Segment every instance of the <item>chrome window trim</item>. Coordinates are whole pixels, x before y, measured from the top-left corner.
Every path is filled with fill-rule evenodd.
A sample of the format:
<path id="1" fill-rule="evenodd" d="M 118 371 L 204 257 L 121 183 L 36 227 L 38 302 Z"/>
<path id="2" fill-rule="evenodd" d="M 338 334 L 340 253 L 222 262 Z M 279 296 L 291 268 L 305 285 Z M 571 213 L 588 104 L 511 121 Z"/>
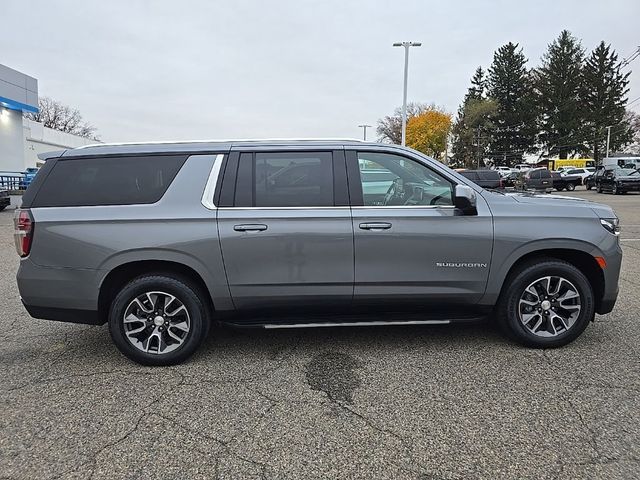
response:
<path id="1" fill-rule="evenodd" d="M 323 207 L 319 206 L 312 206 L 306 207 L 302 206 L 288 207 L 281 206 L 281 207 L 236 207 L 231 206 L 227 207 L 219 207 L 218 210 L 257 210 L 255 211 L 264 210 L 262 211 L 269 210 L 348 210 L 353 207 L 347 206 L 327 206 Z"/>
<path id="2" fill-rule="evenodd" d="M 221 168 L 223 157 L 224 159 L 224 154 L 218 154 L 215 158 L 207 180 L 203 194 L 201 200 L 202 205 L 206 208 L 210 210 L 214 210 L 217 208 L 213 200 L 214 194 L 216 187 Z"/>
<path id="3" fill-rule="evenodd" d="M 402 206 L 324 206 L 326 207 L 313 206 L 303 207 L 305 206 L 285 207 L 235 207 L 231 206 L 227 207 L 218 207 L 218 210 L 268 210 L 346 210 L 350 209 L 359 210 L 392 209 L 455 209 L 455 206 L 443 205 L 406 205 Z"/>
<path id="4" fill-rule="evenodd" d="M 382 205 L 380 206 L 353 206 L 350 208 L 359 210 L 366 209 L 455 209 L 456 207 L 452 205 L 400 205 L 396 206 L 388 205 Z"/>

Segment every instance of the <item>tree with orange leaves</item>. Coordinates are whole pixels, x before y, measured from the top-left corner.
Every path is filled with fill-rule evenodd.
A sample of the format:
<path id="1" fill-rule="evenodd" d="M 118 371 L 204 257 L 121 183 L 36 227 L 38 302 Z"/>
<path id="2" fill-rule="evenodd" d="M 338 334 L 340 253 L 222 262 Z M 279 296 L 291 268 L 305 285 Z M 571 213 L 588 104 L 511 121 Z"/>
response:
<path id="1" fill-rule="evenodd" d="M 420 114 L 410 118 L 407 123 L 406 142 L 408 146 L 439 160 L 444 158 L 447 139 L 452 123 L 452 115 L 432 106 Z"/>

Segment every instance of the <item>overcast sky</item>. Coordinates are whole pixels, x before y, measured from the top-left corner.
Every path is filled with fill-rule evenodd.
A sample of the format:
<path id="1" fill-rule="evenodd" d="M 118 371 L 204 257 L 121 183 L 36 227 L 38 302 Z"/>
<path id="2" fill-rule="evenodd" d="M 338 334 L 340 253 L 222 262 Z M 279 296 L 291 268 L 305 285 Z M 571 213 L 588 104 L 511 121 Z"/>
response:
<path id="1" fill-rule="evenodd" d="M 108 0 L 61 1 L 1 0 L 0 62 L 39 79 L 39 92 L 79 109 L 86 119 L 96 126 L 103 141 L 284 137 L 361 137 L 360 123 L 372 124 L 402 103 L 403 50 L 390 45 L 403 40 L 422 41 L 423 47 L 410 49 L 409 100 L 438 104 L 455 113 L 476 66 L 488 67 L 495 49 L 508 41 L 519 42 L 534 67 L 548 44 L 566 27 L 590 50 L 602 39 L 611 44 L 623 58 L 640 45 L 640 0 L 470 1 L 327 1 L 192 0 L 170 1 Z M 632 63 L 630 99 L 640 96 L 640 58 Z M 640 100 L 633 108 L 640 111 Z"/>

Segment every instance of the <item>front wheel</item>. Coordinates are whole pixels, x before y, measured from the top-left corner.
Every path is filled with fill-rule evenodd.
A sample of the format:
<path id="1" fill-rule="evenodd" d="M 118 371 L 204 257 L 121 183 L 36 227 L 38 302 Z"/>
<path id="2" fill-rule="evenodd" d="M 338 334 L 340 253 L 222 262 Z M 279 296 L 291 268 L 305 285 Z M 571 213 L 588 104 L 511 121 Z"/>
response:
<path id="1" fill-rule="evenodd" d="M 162 275 L 148 275 L 136 278 L 125 286 L 114 299 L 109 314 L 109 328 L 113 341 L 121 352 L 133 361 L 145 365 L 170 365 L 182 362 L 194 353 L 208 332 L 208 320 L 203 300 L 198 292 L 198 288 L 181 278 Z"/>
<path id="2" fill-rule="evenodd" d="M 567 191 L 574 191 L 575 189 L 575 185 L 572 183 L 568 183 L 566 186 Z"/>
<path id="3" fill-rule="evenodd" d="M 498 322 L 507 335 L 526 346 L 534 348 L 551 348 L 563 346 L 573 341 L 582 333 L 594 316 L 595 310 L 594 294 L 589 281 L 582 272 L 572 265 L 561 260 L 549 258 L 539 260 L 523 265 L 507 280 L 498 305 Z"/>
<path id="4" fill-rule="evenodd" d="M 592 189 L 592 185 L 590 183 L 586 183 L 586 190 L 590 190 Z"/>
<path id="5" fill-rule="evenodd" d="M 620 192 L 617 185 L 615 183 L 612 188 L 612 194 L 615 195 L 619 195 L 620 193 Z"/>

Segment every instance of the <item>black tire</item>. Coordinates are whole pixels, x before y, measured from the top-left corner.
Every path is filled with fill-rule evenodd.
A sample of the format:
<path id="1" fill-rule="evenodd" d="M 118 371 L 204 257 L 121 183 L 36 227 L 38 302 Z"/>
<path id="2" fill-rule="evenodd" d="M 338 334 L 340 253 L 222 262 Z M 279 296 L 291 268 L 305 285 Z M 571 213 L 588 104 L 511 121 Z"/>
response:
<path id="1" fill-rule="evenodd" d="M 586 183 L 586 190 L 591 190 L 593 187 L 590 183 Z"/>
<path id="2" fill-rule="evenodd" d="M 555 188 L 557 191 L 561 191 L 565 188 L 563 187 L 556 187 Z"/>
<path id="3" fill-rule="evenodd" d="M 575 189 L 575 185 L 572 183 L 568 183 L 566 186 L 566 190 L 569 191 L 574 191 Z"/>
<path id="4" fill-rule="evenodd" d="M 616 184 L 614 182 L 614 186 L 613 184 L 611 192 L 613 195 L 619 195 L 620 193 Z"/>
<path id="5" fill-rule="evenodd" d="M 602 188 L 600 184 L 599 183 L 596 187 L 596 189 L 597 193 L 601 194 L 602 192 Z"/>
<path id="6" fill-rule="evenodd" d="M 528 347 L 535 348 L 552 348 L 564 346 L 579 337 L 595 315 L 595 303 L 593 290 L 586 276 L 572 264 L 558 259 L 548 258 L 540 258 L 522 265 L 515 272 L 511 273 L 505 282 L 497 308 L 496 314 L 498 324 L 506 335 L 516 341 Z M 565 331 L 556 336 L 544 337 L 536 335 L 526 328 L 519 318 L 518 303 L 525 289 L 537 279 L 549 275 L 557 275 L 570 281 L 578 291 L 582 308 L 575 322 Z"/>
<path id="7" fill-rule="evenodd" d="M 118 349 L 131 360 L 143 365 L 155 366 L 174 365 L 182 362 L 191 356 L 197 349 L 208 334 L 210 322 L 205 302 L 199 289 L 189 281 L 180 277 L 162 274 L 151 274 L 136 278 L 123 287 L 111 304 L 108 323 L 111 336 Z M 176 297 L 184 306 L 188 312 L 190 323 L 190 328 L 181 345 L 174 350 L 167 353 L 147 353 L 135 347 L 129 340 L 126 334 L 123 320 L 125 312 L 129 304 L 138 296 L 151 291 L 158 291 L 165 292 Z"/>
<path id="8" fill-rule="evenodd" d="M 4 206 L 0 206 L 0 212 L 4 210 L 5 210 L 6 206 L 7 205 L 2 205 Z"/>

